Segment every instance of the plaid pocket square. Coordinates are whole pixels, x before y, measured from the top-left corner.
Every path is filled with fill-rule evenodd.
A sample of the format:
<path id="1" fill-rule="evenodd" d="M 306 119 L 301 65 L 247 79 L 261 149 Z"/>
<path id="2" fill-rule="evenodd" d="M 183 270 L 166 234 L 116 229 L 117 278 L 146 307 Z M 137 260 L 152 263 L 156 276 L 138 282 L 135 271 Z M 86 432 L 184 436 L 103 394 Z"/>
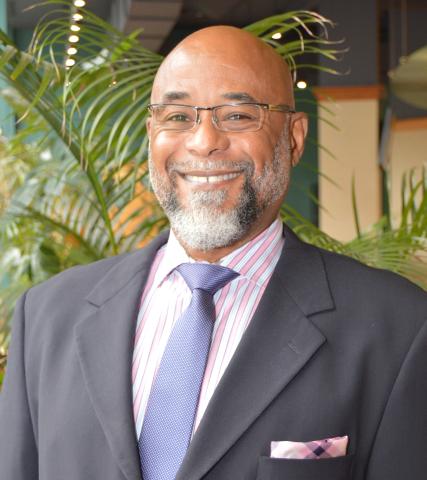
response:
<path id="1" fill-rule="evenodd" d="M 271 458 L 294 459 L 320 459 L 343 456 L 346 455 L 348 440 L 348 436 L 344 436 L 340 437 L 336 437 L 306 442 L 280 441 L 271 441 Z"/>

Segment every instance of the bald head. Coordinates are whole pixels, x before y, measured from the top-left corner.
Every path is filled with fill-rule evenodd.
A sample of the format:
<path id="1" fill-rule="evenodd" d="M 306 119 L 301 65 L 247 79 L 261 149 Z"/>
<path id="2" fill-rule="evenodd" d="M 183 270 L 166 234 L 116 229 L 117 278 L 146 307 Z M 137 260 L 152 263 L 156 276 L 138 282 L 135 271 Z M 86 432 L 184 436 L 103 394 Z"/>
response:
<path id="1" fill-rule="evenodd" d="M 254 237 L 269 226 L 277 216 L 288 188 L 291 167 L 297 164 L 303 150 L 307 123 L 305 114 L 287 110 L 285 106 L 293 106 L 292 83 L 288 67 L 272 48 L 247 32 L 233 27 L 217 26 L 201 30 L 187 37 L 169 54 L 160 67 L 154 82 L 151 101 L 156 105 L 147 121 L 150 144 L 149 168 L 153 188 L 171 223 L 172 228 L 189 255 L 196 259 L 215 261 Z M 283 108 L 244 107 L 244 103 L 279 105 Z M 197 108 L 197 117 L 189 106 Z M 230 109 L 226 104 L 240 104 Z"/>
<path id="2" fill-rule="evenodd" d="M 201 88 L 211 86 L 205 80 L 214 80 L 216 86 L 220 88 L 222 79 L 226 83 L 234 82 L 238 88 L 237 92 L 247 93 L 248 88 L 258 95 L 253 100 L 264 103 L 284 103 L 293 105 L 293 94 L 292 81 L 288 66 L 282 58 L 267 44 L 251 34 L 241 29 L 229 26 L 215 26 L 202 29 L 190 35 L 180 42 L 164 60 L 158 71 L 153 86 L 152 103 L 164 101 L 165 88 L 174 77 L 179 84 L 180 75 L 189 76 L 199 80 Z"/>

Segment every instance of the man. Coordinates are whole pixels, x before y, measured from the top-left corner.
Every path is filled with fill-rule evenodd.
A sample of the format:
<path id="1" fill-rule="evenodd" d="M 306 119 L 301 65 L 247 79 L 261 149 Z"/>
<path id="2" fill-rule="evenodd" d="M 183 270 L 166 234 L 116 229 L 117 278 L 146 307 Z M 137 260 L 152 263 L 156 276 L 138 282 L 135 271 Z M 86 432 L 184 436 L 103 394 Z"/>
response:
<path id="1" fill-rule="evenodd" d="M 26 293 L 16 308 L 7 373 L 0 406 L 0 476 L 2 480 L 69 479 L 135 480 L 161 478 L 221 480 L 289 479 L 422 480 L 427 476 L 427 302 L 425 293 L 405 280 L 387 272 L 371 269 L 357 262 L 304 244 L 276 219 L 289 184 L 290 171 L 302 154 L 307 125 L 305 114 L 293 112 L 292 82 L 287 68 L 274 51 L 249 34 L 231 27 L 210 27 L 188 37 L 165 59 L 154 82 L 148 131 L 150 139 L 150 172 L 154 191 L 170 219 L 172 229 L 141 251 L 70 270 Z M 200 382 L 192 371 L 193 384 L 181 390 L 188 377 L 186 367 L 199 369 L 199 340 L 190 359 L 174 343 L 181 318 L 202 320 L 206 314 L 194 313 L 196 293 L 191 294 L 185 268 L 217 268 L 231 277 L 205 303 L 215 301 L 214 324 Z M 196 404 L 186 400 L 186 388 L 196 392 Z M 191 343 L 193 336 L 183 328 L 180 340 Z M 177 438 L 177 431 L 186 431 L 187 438 Z"/>

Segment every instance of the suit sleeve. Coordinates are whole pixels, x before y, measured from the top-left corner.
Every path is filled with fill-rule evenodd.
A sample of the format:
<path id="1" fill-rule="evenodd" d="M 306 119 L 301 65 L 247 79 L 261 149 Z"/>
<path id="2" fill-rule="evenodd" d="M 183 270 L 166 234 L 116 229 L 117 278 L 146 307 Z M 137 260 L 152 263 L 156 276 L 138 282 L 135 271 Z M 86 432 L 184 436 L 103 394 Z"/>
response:
<path id="1" fill-rule="evenodd" d="M 25 331 L 25 316 L 24 312 L 25 300 L 25 295 L 17 302 L 12 327 L 12 335 L 5 378 L 2 390 L 0 394 L 0 478 L 18 480 L 38 480 L 38 469 L 37 450 L 32 422 L 29 407 L 26 384 L 26 378 L 24 357 Z"/>
<path id="2" fill-rule="evenodd" d="M 415 339 L 410 348 L 393 387 L 378 429 L 367 471 L 366 480 L 400 480 L 404 479 L 423 480 L 427 479 L 427 322 L 425 322 Z"/>

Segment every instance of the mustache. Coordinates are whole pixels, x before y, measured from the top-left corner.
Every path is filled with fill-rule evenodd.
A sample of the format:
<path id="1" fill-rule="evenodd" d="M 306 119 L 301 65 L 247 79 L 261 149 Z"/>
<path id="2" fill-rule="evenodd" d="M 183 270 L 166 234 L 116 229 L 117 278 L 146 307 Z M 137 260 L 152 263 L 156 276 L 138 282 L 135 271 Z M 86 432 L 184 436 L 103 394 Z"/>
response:
<path id="1" fill-rule="evenodd" d="M 167 168 L 168 173 L 184 173 L 196 170 L 200 170 L 208 172 L 213 171 L 217 172 L 220 171 L 229 172 L 230 170 L 237 171 L 242 171 L 251 174 L 254 170 L 253 162 L 249 161 L 242 161 L 208 160 L 200 161 L 193 160 L 184 162 L 172 161 L 168 161 Z"/>

